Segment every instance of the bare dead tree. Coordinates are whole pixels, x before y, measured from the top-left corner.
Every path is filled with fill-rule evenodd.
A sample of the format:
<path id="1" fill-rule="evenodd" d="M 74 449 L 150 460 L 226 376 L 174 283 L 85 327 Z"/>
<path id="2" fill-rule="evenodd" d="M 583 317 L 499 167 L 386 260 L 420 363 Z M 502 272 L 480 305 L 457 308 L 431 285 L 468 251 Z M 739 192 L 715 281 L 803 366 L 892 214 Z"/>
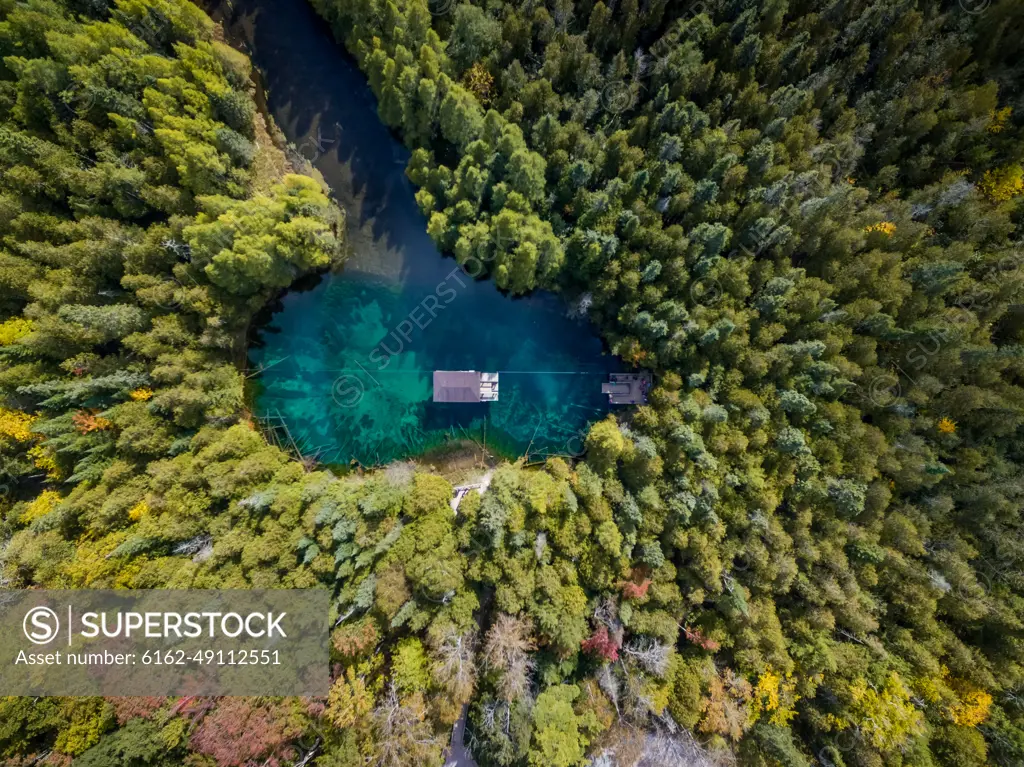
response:
<path id="1" fill-rule="evenodd" d="M 593 616 L 596 621 L 606 626 L 611 630 L 615 630 L 621 626 L 618 616 L 618 607 L 614 599 L 610 596 L 606 596 L 599 601 L 593 612 Z"/>
<path id="2" fill-rule="evenodd" d="M 620 716 L 621 712 L 619 701 L 620 697 L 620 688 L 618 680 L 615 676 L 611 664 L 604 664 L 596 676 L 599 688 L 606 694 Z"/>
<path id="3" fill-rule="evenodd" d="M 482 725 L 484 729 L 493 730 L 499 730 L 503 731 L 505 735 L 509 735 L 511 722 L 511 706 L 509 702 L 496 700 L 484 704 L 481 709 L 482 713 Z"/>
<path id="4" fill-rule="evenodd" d="M 483 726 L 487 729 L 494 729 L 499 706 L 504 705 L 496 701 L 492 701 L 483 705 L 482 710 L 482 720 Z"/>
<path id="5" fill-rule="evenodd" d="M 370 764 L 374 767 L 405 767 L 409 764 L 431 763 L 439 757 L 443 744 L 432 732 L 420 713 L 402 702 L 393 682 L 372 714 L 376 748 Z"/>
<path id="6" fill-rule="evenodd" d="M 569 317 L 574 319 L 579 318 L 586 317 L 593 304 L 593 295 L 589 292 L 585 292 L 570 304 L 567 313 Z"/>
<path id="7" fill-rule="evenodd" d="M 460 635 L 453 627 L 448 627 L 434 648 L 435 662 L 433 670 L 435 679 L 447 689 L 459 703 L 470 700 L 476 683 L 476 671 L 475 654 L 477 639 L 476 633 L 472 631 Z"/>
<path id="8" fill-rule="evenodd" d="M 636 767 L 719 767 L 722 763 L 706 751 L 692 736 L 688 731 L 684 730 L 675 736 L 657 731 L 648 735 L 645 742 L 643 755 Z"/>
<path id="9" fill-rule="evenodd" d="M 637 663 L 648 672 L 663 678 L 667 672 L 671 654 L 671 648 L 652 638 L 644 637 L 630 642 L 622 648 L 622 653 Z"/>
<path id="10" fill-rule="evenodd" d="M 501 672 L 498 691 L 503 699 L 510 701 L 528 697 L 530 692 L 530 684 L 534 668 L 534 663 L 531 654 L 536 648 L 532 633 L 533 627 L 528 618 L 501 614 L 488 632 L 484 646 L 483 661 L 488 668 Z"/>

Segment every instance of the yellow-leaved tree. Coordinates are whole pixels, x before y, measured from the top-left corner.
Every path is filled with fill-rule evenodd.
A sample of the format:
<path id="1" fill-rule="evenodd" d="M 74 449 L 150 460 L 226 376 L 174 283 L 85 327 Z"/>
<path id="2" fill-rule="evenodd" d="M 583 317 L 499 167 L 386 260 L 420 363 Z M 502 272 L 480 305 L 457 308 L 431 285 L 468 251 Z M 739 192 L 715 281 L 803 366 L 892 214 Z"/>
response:
<path id="1" fill-rule="evenodd" d="M 913 737 L 922 735 L 925 730 L 924 715 L 911 703 L 911 691 L 894 670 L 886 678 L 882 686 L 875 686 L 863 677 L 857 678 L 850 686 L 847 713 L 847 722 L 850 726 L 858 728 L 868 743 L 881 752 L 886 753 L 901 749 Z"/>

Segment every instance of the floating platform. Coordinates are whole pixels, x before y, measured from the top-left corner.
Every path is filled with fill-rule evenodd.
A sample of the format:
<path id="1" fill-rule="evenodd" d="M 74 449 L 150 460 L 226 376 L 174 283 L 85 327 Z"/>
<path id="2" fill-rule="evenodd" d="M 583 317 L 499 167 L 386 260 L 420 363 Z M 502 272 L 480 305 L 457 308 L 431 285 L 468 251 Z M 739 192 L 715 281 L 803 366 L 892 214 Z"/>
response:
<path id="1" fill-rule="evenodd" d="M 646 404 L 648 393 L 652 384 L 652 377 L 650 373 L 642 372 L 638 373 L 612 373 L 609 377 L 609 382 L 602 384 L 601 390 L 603 394 L 608 395 L 610 404 L 615 405 L 623 405 Z"/>
<path id="2" fill-rule="evenodd" d="M 470 403 L 499 401 L 499 373 L 484 373 L 476 371 L 433 371 L 433 401 L 444 403 Z"/>

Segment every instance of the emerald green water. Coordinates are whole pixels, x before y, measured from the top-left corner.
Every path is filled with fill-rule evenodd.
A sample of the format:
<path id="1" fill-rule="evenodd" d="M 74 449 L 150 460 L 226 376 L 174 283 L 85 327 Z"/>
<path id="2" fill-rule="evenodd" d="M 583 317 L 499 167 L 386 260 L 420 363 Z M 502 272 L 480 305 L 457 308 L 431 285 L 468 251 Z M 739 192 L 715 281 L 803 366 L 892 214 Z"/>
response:
<path id="1" fill-rule="evenodd" d="M 290 141 L 319 169 L 348 216 L 347 237 L 352 254 L 342 273 L 326 275 L 312 289 L 294 289 L 283 296 L 270 319 L 256 332 L 249 356 L 252 368 L 259 370 L 254 405 L 257 417 L 277 426 L 282 439 L 327 463 L 375 465 L 419 454 L 455 439 L 470 438 L 499 454 L 541 458 L 549 454 L 579 455 L 587 425 L 608 411 L 600 387 L 608 372 L 620 369 L 589 323 L 569 318 L 561 298 L 544 293 L 513 299 L 500 294 L 489 281 L 475 281 L 433 246 L 403 170 L 409 154 L 378 119 L 375 101 L 362 75 L 303 0 L 242 0 L 234 3 L 227 20 L 232 36 L 244 40 L 254 61 L 264 75 L 270 111 Z M 432 371 L 468 369 L 500 373 L 500 400 L 494 403 L 444 404 L 432 402 Z"/>
<path id="2" fill-rule="evenodd" d="M 472 284 L 459 270 L 443 283 L 433 319 L 420 302 L 436 290 L 405 283 L 392 284 L 370 275 L 353 270 L 326 279 L 312 291 L 285 295 L 282 309 L 260 336 L 265 347 L 251 350 L 251 362 L 265 367 L 256 401 L 259 415 L 282 419 L 305 452 L 319 451 L 323 461 L 343 464 L 354 458 L 369 465 L 417 454 L 453 438 L 471 437 L 482 444 L 485 418 L 488 449 L 507 454 L 579 454 L 582 430 L 605 410 L 600 385 L 612 360 L 601 357 L 601 343 L 586 330 L 567 319 L 558 300 L 548 295 L 517 302 L 499 296 L 489 285 Z M 500 400 L 495 403 L 432 403 L 432 370 L 474 369 L 500 372 Z"/>

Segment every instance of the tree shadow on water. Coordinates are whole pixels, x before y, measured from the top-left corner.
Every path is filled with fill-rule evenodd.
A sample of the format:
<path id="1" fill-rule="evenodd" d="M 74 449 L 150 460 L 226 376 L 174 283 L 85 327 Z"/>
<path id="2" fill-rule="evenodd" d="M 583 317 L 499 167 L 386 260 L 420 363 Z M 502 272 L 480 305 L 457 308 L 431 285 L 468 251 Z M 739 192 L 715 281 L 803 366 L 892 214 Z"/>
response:
<path id="1" fill-rule="evenodd" d="M 349 224 L 358 230 L 371 221 L 373 241 L 403 254 L 403 278 L 432 280 L 437 270 L 436 248 L 426 232 L 426 222 L 416 204 L 412 185 L 404 174 L 410 153 L 392 134 L 378 116 L 376 99 L 354 60 L 335 39 L 328 26 L 305 0 L 237 0 L 229 10 L 224 2 L 215 4 L 235 41 L 243 40 L 251 59 L 263 76 L 270 112 L 289 141 L 318 168 L 351 216 L 358 207 L 358 217 Z"/>

